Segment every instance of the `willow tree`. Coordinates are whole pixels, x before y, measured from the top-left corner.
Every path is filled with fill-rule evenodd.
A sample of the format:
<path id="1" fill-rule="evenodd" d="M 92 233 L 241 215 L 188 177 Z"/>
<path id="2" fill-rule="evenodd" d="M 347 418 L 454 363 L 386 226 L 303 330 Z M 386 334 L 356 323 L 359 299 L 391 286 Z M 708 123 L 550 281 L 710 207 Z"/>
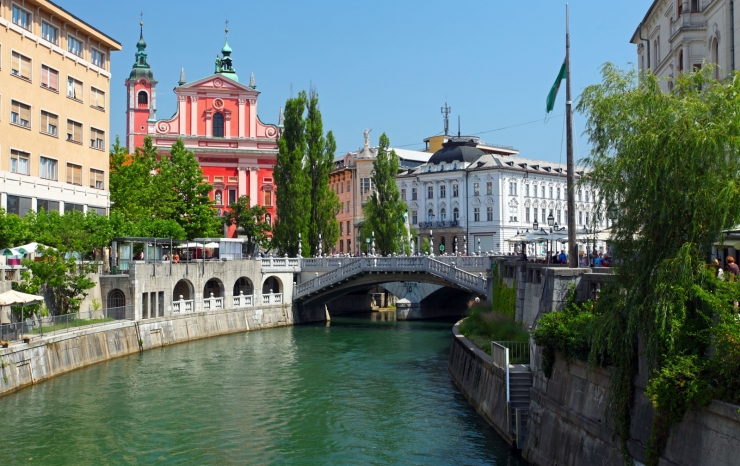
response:
<path id="1" fill-rule="evenodd" d="M 586 163 L 591 169 L 583 181 L 595 187 L 604 205 L 599 214 L 615 217 L 613 253 L 619 264 L 616 284 L 602 293 L 596 305 L 599 311 L 592 337 L 591 360 L 612 365 L 611 413 L 625 455 L 629 431 L 634 379 L 641 359 L 645 358 L 649 376 L 648 390 L 656 410 L 648 452 L 648 464 L 655 464 L 667 438 L 670 424 L 679 420 L 698 398 L 684 388 L 685 379 L 701 372 L 701 360 L 707 360 L 709 343 L 706 331 L 717 318 L 716 313 L 728 305 L 715 298 L 712 289 L 716 285 L 704 265 L 713 242 L 721 236 L 723 230 L 737 224 L 740 214 L 740 84 L 737 75 L 722 84 L 711 80 L 712 68 L 681 75 L 674 80 L 672 90 L 664 93 L 669 84 L 653 75 L 621 70 L 606 63 L 602 83 L 586 87 L 577 108 L 587 116 L 586 132 L 592 145 L 592 153 Z M 668 373 L 678 380 L 667 383 L 668 391 L 659 396 L 655 388 L 660 375 Z"/>
<path id="2" fill-rule="evenodd" d="M 369 197 L 363 209 L 365 219 L 362 236 L 368 238 L 374 233 L 377 254 L 385 255 L 400 252 L 403 238 L 407 236 L 404 218 L 406 207 L 395 181 L 399 168 L 399 159 L 395 151 L 389 148 L 390 144 L 388 137 L 384 133 L 380 136 L 376 159 L 373 164 L 372 177 L 373 191 Z"/>

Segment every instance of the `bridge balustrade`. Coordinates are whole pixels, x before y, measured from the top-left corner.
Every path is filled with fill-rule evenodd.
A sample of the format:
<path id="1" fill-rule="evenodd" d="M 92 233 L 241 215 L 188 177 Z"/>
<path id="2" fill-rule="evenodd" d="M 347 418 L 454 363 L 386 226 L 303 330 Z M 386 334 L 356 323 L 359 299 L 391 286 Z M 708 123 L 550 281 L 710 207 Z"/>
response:
<path id="1" fill-rule="evenodd" d="M 238 308 L 254 306 L 254 295 L 244 295 L 242 291 L 240 291 L 240 296 L 233 296 L 233 307 Z"/>
<path id="2" fill-rule="evenodd" d="M 203 301 L 203 307 L 204 311 L 213 310 L 217 310 L 224 309 L 224 302 L 223 297 L 214 297 L 213 293 L 211 293 L 209 298 L 205 298 Z"/>
<path id="3" fill-rule="evenodd" d="M 181 299 L 178 301 L 173 301 L 173 313 L 176 314 L 186 313 L 190 313 L 194 312 L 194 300 L 187 300 Z"/>

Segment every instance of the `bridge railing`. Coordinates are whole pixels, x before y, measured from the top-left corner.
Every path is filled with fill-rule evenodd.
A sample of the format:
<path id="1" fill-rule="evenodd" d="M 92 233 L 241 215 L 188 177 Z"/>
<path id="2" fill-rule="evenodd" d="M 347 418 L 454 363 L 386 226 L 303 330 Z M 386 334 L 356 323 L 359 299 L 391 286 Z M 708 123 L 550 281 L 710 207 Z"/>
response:
<path id="1" fill-rule="evenodd" d="M 365 257 L 345 262 L 344 266 L 335 268 L 328 272 L 294 286 L 294 297 L 305 296 L 351 276 L 364 272 L 382 271 L 387 272 L 426 272 L 448 280 L 475 291 L 482 293 L 486 292 L 486 279 L 480 274 L 476 275 L 458 268 L 455 262 L 451 265 L 435 258 L 420 256 L 410 257 Z M 480 257 L 481 263 L 488 258 Z M 326 260 L 321 266 L 328 264 Z"/>

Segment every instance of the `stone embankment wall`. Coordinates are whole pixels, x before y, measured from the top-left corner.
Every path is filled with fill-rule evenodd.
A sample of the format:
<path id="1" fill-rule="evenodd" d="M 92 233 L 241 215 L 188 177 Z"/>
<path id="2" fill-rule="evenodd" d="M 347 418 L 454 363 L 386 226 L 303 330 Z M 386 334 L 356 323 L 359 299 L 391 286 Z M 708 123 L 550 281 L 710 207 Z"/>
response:
<path id="1" fill-rule="evenodd" d="M 454 382 L 477 411 L 507 442 L 512 443 L 512 439 L 508 431 L 505 372 L 491 364 L 491 357 L 477 347 L 460 333 L 457 324 L 453 328 L 449 359 L 448 360 L 448 369 Z"/>
<path id="2" fill-rule="evenodd" d="M 70 371 L 103 361 L 153 348 L 214 336 L 325 320 L 325 312 L 295 312 L 289 304 L 256 308 L 194 313 L 146 320 L 142 322 L 120 321 L 96 327 L 88 327 L 63 333 L 57 333 L 34 338 L 28 343 L 17 343 L 6 349 L 0 349 L 0 396 Z"/>
<path id="3" fill-rule="evenodd" d="M 547 380 L 541 370 L 540 352 L 535 350 L 532 354 L 534 385 L 531 392 L 528 432 L 522 455 L 535 465 L 575 465 L 592 464 L 622 466 L 624 462 L 612 438 L 613 433 L 611 421 L 605 416 L 609 402 L 610 370 L 596 367 L 589 371 L 585 362 L 575 360 L 568 363 L 558 356 L 551 378 Z M 740 464 L 740 417 L 737 406 L 714 400 L 708 407 L 689 412 L 681 423 L 673 427 L 665 450 L 660 461 L 661 466 L 726 466 Z M 653 414 L 652 406 L 644 393 L 646 371 L 642 370 L 635 382 L 636 391 L 628 447 L 631 456 L 639 463 L 644 462 Z"/>

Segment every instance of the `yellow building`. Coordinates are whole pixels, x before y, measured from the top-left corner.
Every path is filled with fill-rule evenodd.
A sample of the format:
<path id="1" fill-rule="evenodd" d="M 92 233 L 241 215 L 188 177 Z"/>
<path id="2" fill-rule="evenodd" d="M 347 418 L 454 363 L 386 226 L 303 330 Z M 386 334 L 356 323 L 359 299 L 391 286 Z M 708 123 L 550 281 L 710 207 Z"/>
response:
<path id="1" fill-rule="evenodd" d="M 110 54 L 122 50 L 119 43 L 55 4 L 44 0 L 0 1 L 0 118 L 0 207 L 22 216 L 29 210 L 56 210 L 62 213 L 69 210 L 92 211 L 105 215 L 109 206 L 108 176 L 110 133 Z"/>

